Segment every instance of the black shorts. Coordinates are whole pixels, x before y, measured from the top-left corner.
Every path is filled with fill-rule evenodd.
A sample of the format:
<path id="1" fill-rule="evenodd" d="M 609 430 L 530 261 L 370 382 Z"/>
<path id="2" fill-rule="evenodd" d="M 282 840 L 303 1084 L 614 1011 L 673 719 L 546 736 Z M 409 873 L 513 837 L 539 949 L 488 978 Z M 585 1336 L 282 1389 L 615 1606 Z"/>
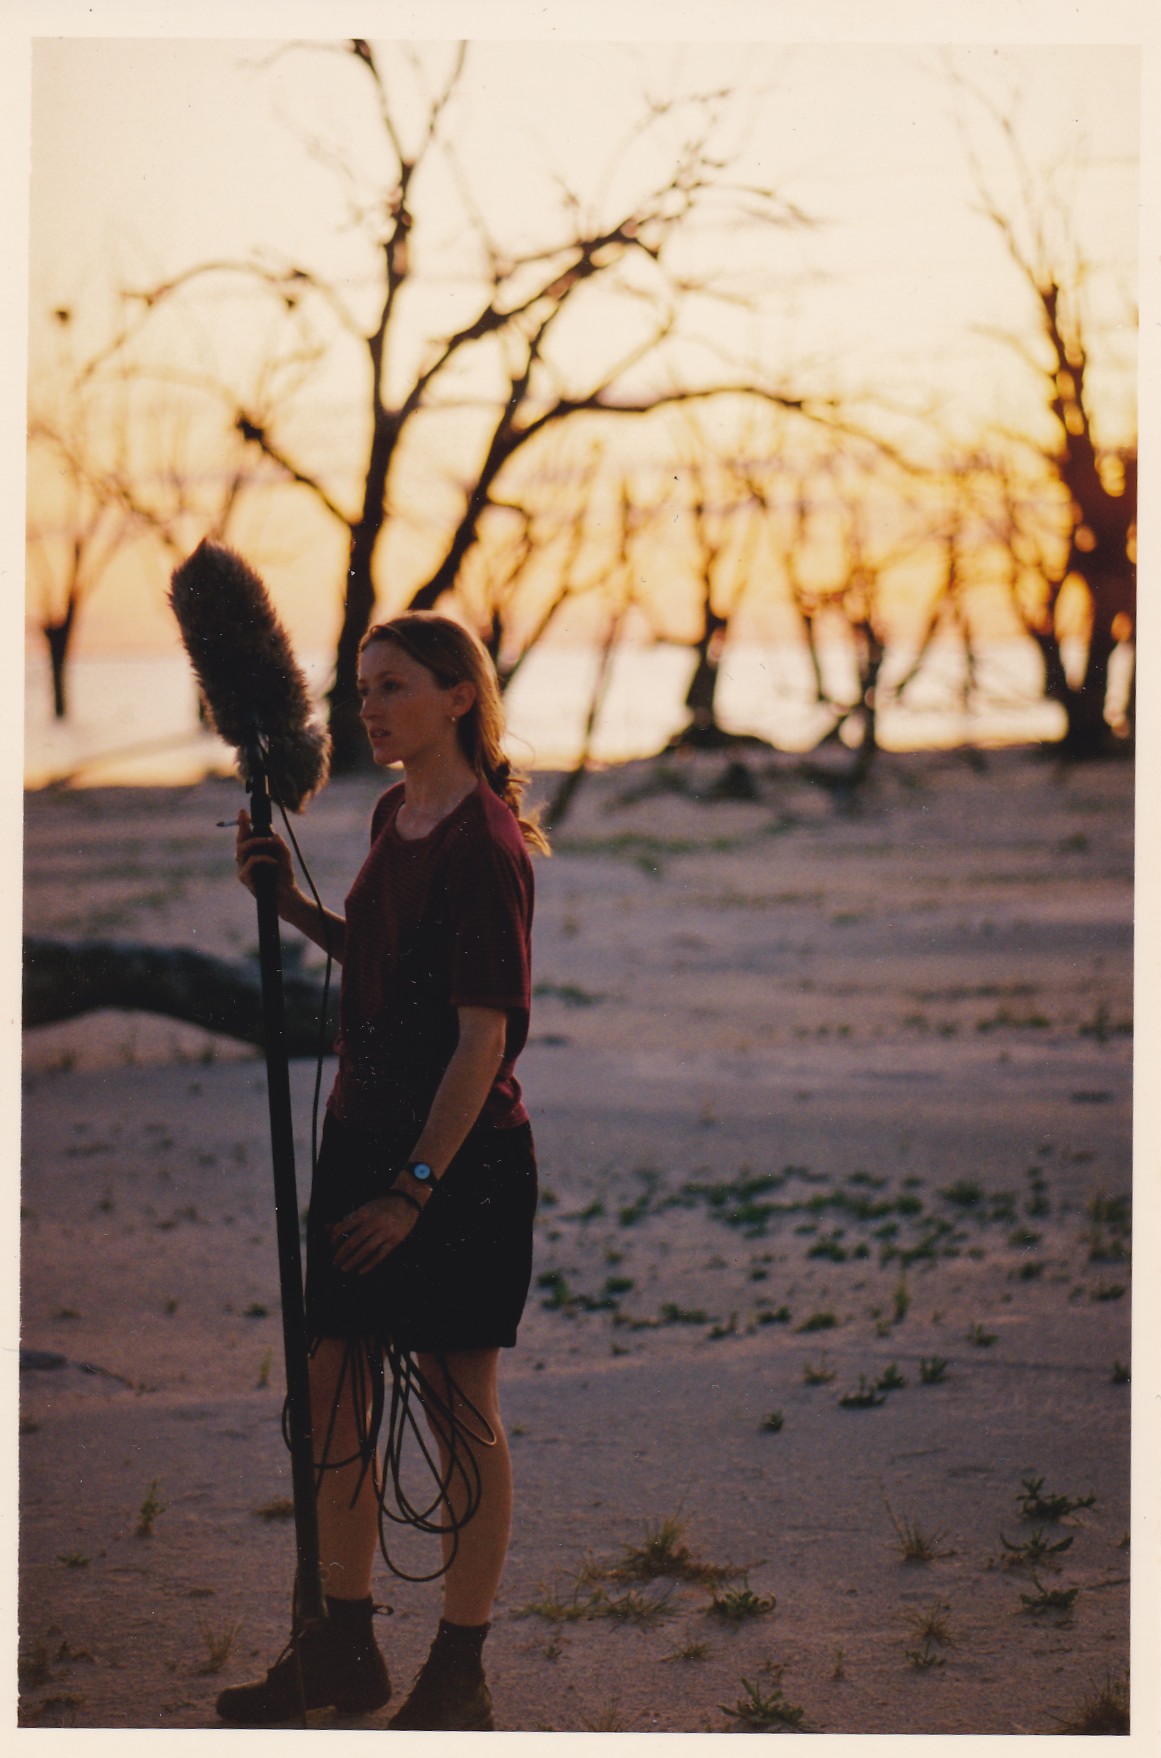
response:
<path id="1" fill-rule="evenodd" d="M 391 1340 L 401 1349 L 445 1354 L 470 1349 L 513 1346 L 531 1279 L 533 1222 L 537 1199 L 537 1171 L 530 1125 L 504 1129 L 475 1127 L 444 1173 L 408 1238 L 380 1265 L 365 1274 L 344 1273 L 334 1268 L 328 1226 L 389 1188 L 414 1147 L 415 1129 L 399 1140 L 354 1130 L 326 1113 L 307 1221 L 306 1325 L 312 1342 L 324 1337 L 374 1337 Z"/>

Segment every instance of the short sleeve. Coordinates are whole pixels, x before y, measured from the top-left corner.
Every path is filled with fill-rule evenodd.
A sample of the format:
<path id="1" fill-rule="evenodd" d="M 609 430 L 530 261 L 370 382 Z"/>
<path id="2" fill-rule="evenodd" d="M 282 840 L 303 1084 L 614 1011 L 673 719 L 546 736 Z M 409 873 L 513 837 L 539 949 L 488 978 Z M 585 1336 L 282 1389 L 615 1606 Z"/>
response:
<path id="1" fill-rule="evenodd" d="M 457 837 L 447 873 L 451 939 L 451 1002 L 453 1006 L 480 1006 L 527 1012 L 530 1005 L 530 938 L 532 907 L 531 867 L 523 847 L 489 834 L 486 822 L 479 822 Z"/>

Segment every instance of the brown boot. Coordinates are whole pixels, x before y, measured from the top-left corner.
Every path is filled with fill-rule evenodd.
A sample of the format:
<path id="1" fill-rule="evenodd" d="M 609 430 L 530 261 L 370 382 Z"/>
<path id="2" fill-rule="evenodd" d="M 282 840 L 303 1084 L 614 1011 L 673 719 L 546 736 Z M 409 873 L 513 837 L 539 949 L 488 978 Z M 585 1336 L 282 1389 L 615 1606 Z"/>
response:
<path id="1" fill-rule="evenodd" d="M 494 1731 L 492 1699 L 483 1672 L 481 1650 L 489 1626 L 457 1626 L 442 1620 L 426 1661 L 417 1676 L 406 1700 L 387 1725 L 396 1730 Z"/>
<path id="2" fill-rule="evenodd" d="M 305 1630 L 299 1641 L 297 1659 L 290 1643 L 261 1680 L 225 1689 L 216 1701 L 217 1714 L 223 1719 L 243 1726 L 269 1726 L 298 1719 L 303 1706 L 308 1710 L 329 1708 L 347 1716 L 365 1715 L 385 1705 L 392 1693 L 386 1665 L 372 1630 L 373 1601 L 369 1598 L 358 1601 L 337 1600 L 327 1596 L 327 1620 Z M 301 1667 L 302 1694 L 300 1700 L 298 1676 Z"/>

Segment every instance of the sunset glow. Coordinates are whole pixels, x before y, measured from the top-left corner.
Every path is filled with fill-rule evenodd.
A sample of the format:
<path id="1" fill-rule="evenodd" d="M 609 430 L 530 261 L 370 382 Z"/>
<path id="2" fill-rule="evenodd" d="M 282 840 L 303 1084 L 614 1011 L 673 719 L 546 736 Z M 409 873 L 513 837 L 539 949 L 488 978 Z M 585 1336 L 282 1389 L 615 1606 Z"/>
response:
<path id="1" fill-rule="evenodd" d="M 789 385 L 916 408 L 935 402 L 948 429 L 970 438 L 991 421 L 1040 423 L 1039 388 L 992 333 L 1027 328 L 1027 301 L 993 229 L 978 215 L 964 140 L 974 143 L 990 185 L 1012 201 L 1014 171 L 971 89 L 1012 116 L 1037 175 L 1054 178 L 1092 272 L 1089 292 L 1108 441 L 1132 432 L 1138 55 L 1132 49 L 1060 47 L 967 51 L 846 45 L 583 45 L 474 43 L 449 131 L 459 170 L 435 161 L 423 193 L 428 293 L 408 313 L 411 356 L 470 309 L 479 248 L 463 231 L 458 179 L 467 182 L 492 235 L 518 253 L 559 235 L 561 187 L 611 212 L 633 181 L 659 175 L 667 136 L 617 158 L 642 95 L 720 88 L 731 93 L 723 141 L 740 152 L 736 176 L 772 185 L 817 225 L 721 232 L 708 220 L 686 250 L 691 274 L 726 261 L 735 282 L 758 290 L 750 310 L 702 302 L 681 365 L 704 374 L 710 346 L 734 360 L 777 361 Z M 347 199 L 370 189 L 385 160 L 368 98 L 335 54 L 241 42 L 41 41 L 34 45 L 31 262 L 32 384 L 51 376 L 62 341 L 49 314 L 68 308 L 75 359 L 96 348 L 120 317 L 119 289 L 156 284 L 198 262 L 266 253 L 325 272 L 364 322 L 372 259 L 348 221 Z M 152 358 L 254 385 L 270 340 L 270 315 L 237 276 L 205 283 L 158 323 Z M 341 535 L 298 498 L 272 488 L 246 520 L 246 540 L 270 551 L 288 617 L 307 640 L 326 640 L 335 615 L 333 579 L 341 566 Z M 354 495 L 347 434 L 361 425 L 354 359 L 339 344 L 298 396 L 300 445 L 348 504 Z M 83 642 L 91 651 L 171 641 L 159 593 L 160 558 L 140 545 L 86 608 Z M 435 450 L 420 450 L 404 483 L 406 534 L 394 537 L 385 595 L 420 562 L 426 524 L 441 521 L 442 485 L 471 433 L 464 415 Z M 447 73 L 449 45 L 416 49 L 429 86 Z M 388 69 L 405 99 L 414 82 L 401 51 L 386 51 Z M 468 399 L 497 389 L 478 373 L 459 387 Z M 574 339 L 581 362 L 590 342 L 577 313 Z M 609 322 L 609 310 L 594 299 L 589 322 Z"/>
<path id="2" fill-rule="evenodd" d="M 805 41 L 741 8 L 717 41 L 696 7 L 672 14 L 667 30 L 617 40 L 588 13 L 574 35 L 502 26 L 521 12 L 506 5 L 462 45 L 441 13 L 442 38 L 360 39 L 45 35 L 32 40 L 26 641 L 34 680 L 52 624 L 76 660 L 179 651 L 164 592 L 171 568 L 208 533 L 233 544 L 259 569 L 302 650 L 325 655 L 351 620 L 438 599 L 518 658 L 530 641 L 572 648 L 605 639 L 677 645 L 689 662 L 708 603 L 737 643 L 801 646 L 804 616 L 847 643 L 862 604 L 889 645 L 930 641 L 953 571 L 974 639 L 1022 641 L 1045 616 L 1058 637 L 1087 639 L 1087 590 L 1062 581 L 1077 492 L 1053 475 L 1064 429 L 1079 433 L 1114 498 L 1135 455 L 1141 42 L 1044 41 L 975 41 L 945 12 L 947 43 L 916 8 L 882 7 L 883 30 L 857 42 L 829 18 L 829 40 Z M 1079 401 L 1045 331 L 1044 277 L 1058 281 L 1062 347 L 1082 360 Z M 367 527 L 369 558 L 352 565 L 355 528 Z M 375 444 L 387 460 L 382 484 L 370 487 Z"/>

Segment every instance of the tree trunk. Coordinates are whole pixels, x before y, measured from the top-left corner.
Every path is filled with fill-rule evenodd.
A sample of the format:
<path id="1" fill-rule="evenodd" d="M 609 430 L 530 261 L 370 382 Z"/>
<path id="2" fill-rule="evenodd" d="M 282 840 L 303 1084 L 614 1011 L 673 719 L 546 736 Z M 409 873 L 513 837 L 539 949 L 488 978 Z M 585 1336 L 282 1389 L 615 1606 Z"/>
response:
<path id="1" fill-rule="evenodd" d="M 359 645 L 373 617 L 374 593 L 370 570 L 370 557 L 357 551 L 358 533 L 353 534 L 343 621 L 336 650 L 335 675 L 328 696 L 332 775 L 348 774 L 369 766 L 371 760 L 368 742 L 360 720 L 357 681 Z"/>
<path id="2" fill-rule="evenodd" d="M 1079 688 L 1069 688 L 1065 705 L 1069 723 L 1061 748 L 1068 757 L 1085 760 L 1107 755 L 1117 741 L 1105 716 L 1109 663 L 1115 643 L 1106 632 L 1094 628 L 1090 641 L 1084 678 Z"/>
<path id="3" fill-rule="evenodd" d="M 720 676 L 720 665 L 729 619 L 713 611 L 707 604 L 704 609 L 702 631 L 695 645 L 695 665 L 684 703 L 690 714 L 689 722 L 668 742 L 667 750 L 690 749 L 719 750 L 735 742 L 721 727 L 716 714 L 716 693 Z"/>
<path id="4" fill-rule="evenodd" d="M 263 1043 L 262 975 L 256 960 L 229 961 L 188 949 L 127 942 L 69 941 L 31 935 L 24 940 L 23 1022 L 25 1029 L 50 1024 L 106 1008 L 158 1014 L 261 1047 Z M 283 980 L 288 1054 L 294 1057 L 314 1056 L 322 1045 L 328 1050 L 337 1028 L 337 984 L 331 983 L 325 1032 L 319 1029 L 324 984 L 317 976 L 286 971 Z"/>
<path id="5" fill-rule="evenodd" d="M 1117 739 L 1105 718 L 1109 662 L 1115 644 L 1110 635 L 1093 626 L 1084 678 L 1078 688 L 1069 683 L 1055 634 L 1034 633 L 1045 668 L 1044 695 L 1060 704 L 1066 716 L 1066 729 L 1058 748 L 1062 756 L 1083 761 L 1109 754 L 1114 747 L 1123 748 L 1123 741 Z"/>
<path id="6" fill-rule="evenodd" d="M 863 713 L 862 736 L 856 754 L 853 776 L 854 786 L 861 786 L 867 779 L 878 748 L 877 737 L 877 691 L 884 655 L 884 648 L 876 633 L 869 625 L 865 625 L 861 632 L 865 644 L 861 680 L 863 687 L 862 705 Z"/>
<path id="7" fill-rule="evenodd" d="M 374 554 L 384 521 L 387 477 L 398 429 L 392 420 L 381 412 L 375 427 L 364 486 L 361 518 L 352 526 L 342 624 L 336 651 L 335 677 L 328 695 L 332 774 L 348 774 L 371 765 L 370 749 L 359 717 L 357 678 L 359 645 L 374 616 L 376 596 L 373 575 Z"/>
<path id="8" fill-rule="evenodd" d="M 1045 673 L 1044 693 L 1047 698 L 1059 702 L 1067 710 L 1067 698 L 1071 692 L 1056 635 L 1033 630 L 1032 633 L 1040 652 Z"/>
<path id="9" fill-rule="evenodd" d="M 64 618 L 57 622 L 43 622 L 42 629 L 49 651 L 52 681 L 54 718 L 59 721 L 67 718 L 66 668 L 74 623 L 74 606 L 71 602 Z"/>
<path id="10" fill-rule="evenodd" d="M 704 613 L 702 632 L 695 649 L 696 663 L 684 704 L 691 714 L 690 730 L 700 735 L 720 732 L 716 716 L 716 692 L 719 676 L 721 655 L 729 619 L 716 614 L 707 604 Z"/>

